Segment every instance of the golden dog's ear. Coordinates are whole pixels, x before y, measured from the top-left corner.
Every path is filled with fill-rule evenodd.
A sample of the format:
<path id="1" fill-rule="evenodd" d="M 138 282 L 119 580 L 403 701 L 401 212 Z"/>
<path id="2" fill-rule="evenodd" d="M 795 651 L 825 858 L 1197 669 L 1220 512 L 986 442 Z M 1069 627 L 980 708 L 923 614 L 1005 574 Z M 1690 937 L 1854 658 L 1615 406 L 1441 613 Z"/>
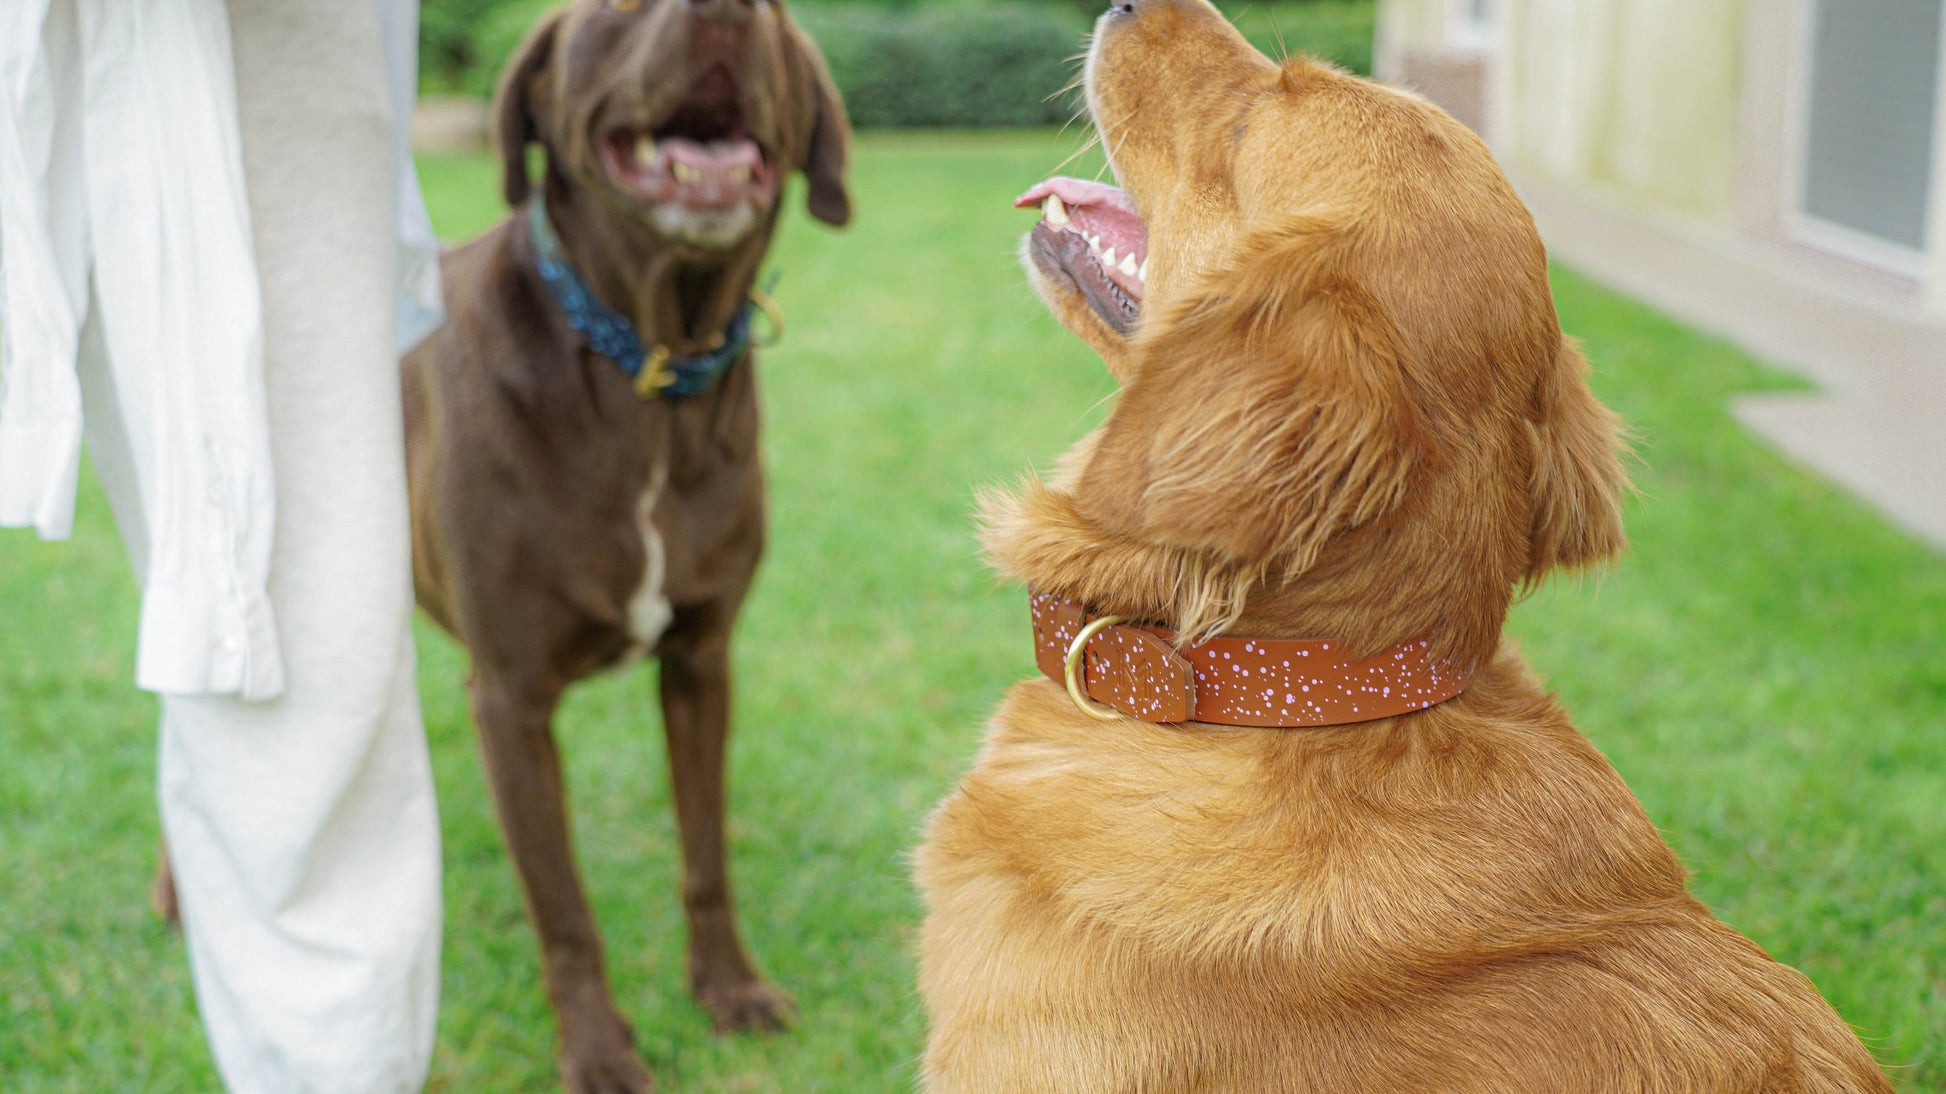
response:
<path id="1" fill-rule="evenodd" d="M 816 99 L 814 122 L 802 168 L 808 181 L 807 207 L 813 216 L 831 226 L 844 226 L 851 219 L 852 207 L 845 179 L 851 140 L 851 130 L 842 95 L 831 76 L 821 51 L 802 30 L 792 26 L 791 35 L 811 74 L 812 92 Z"/>
<path id="2" fill-rule="evenodd" d="M 1574 342 L 1563 337 L 1557 357 L 1536 388 L 1528 423 L 1532 455 L 1530 485 L 1533 519 L 1527 581 L 1534 582 L 1556 567 L 1574 568 L 1597 563 L 1620 552 L 1626 545 L 1619 504 L 1627 484 L 1622 462 L 1626 450 L 1619 419 L 1595 398 L 1587 385 L 1588 363 Z"/>
<path id="3" fill-rule="evenodd" d="M 1225 564 L 1252 566 L 1278 561 L 1289 574 L 1309 566 L 1322 546 L 1345 529 L 1371 520 L 1398 504 L 1420 444 L 1404 388 L 1403 347 L 1383 309 L 1363 288 L 1335 272 L 1338 234 L 1330 224 L 1308 218 L 1246 240 L 1229 269 L 1211 272 L 1203 291 L 1165 314 L 1146 319 L 1134 345 L 1130 380 L 1107 424 L 1075 494 L 1083 513 L 1108 528 L 1144 541 L 1215 553 Z"/>
<path id="4" fill-rule="evenodd" d="M 526 164 L 526 147 L 540 139 L 538 115 L 544 90 L 536 85 L 547 67 L 564 12 L 557 12 L 541 22 L 531 31 L 503 70 L 496 89 L 495 110 L 495 141 L 503 167 L 503 195 L 509 206 L 518 207 L 528 198 L 531 186 Z"/>

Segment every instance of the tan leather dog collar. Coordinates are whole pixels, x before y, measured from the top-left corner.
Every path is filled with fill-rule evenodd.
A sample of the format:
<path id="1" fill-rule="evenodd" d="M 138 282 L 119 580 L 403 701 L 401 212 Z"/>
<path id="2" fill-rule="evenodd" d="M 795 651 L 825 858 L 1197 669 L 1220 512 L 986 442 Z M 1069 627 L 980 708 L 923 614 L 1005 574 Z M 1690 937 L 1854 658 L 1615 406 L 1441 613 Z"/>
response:
<path id="1" fill-rule="evenodd" d="M 1410 641 L 1359 661 L 1346 661 L 1336 641 L 1222 636 L 1178 649 L 1171 632 L 1089 612 L 1081 603 L 1048 594 L 1030 592 L 1037 667 L 1055 681 L 1065 683 L 1082 711 L 1104 719 L 1117 716 L 1084 700 L 1084 695 L 1128 716 L 1152 723 L 1200 722 L 1236 726 L 1295 728 L 1344 725 L 1386 718 L 1424 709 L 1458 695 L 1470 683 L 1471 673 L 1428 657 L 1426 640 Z"/>

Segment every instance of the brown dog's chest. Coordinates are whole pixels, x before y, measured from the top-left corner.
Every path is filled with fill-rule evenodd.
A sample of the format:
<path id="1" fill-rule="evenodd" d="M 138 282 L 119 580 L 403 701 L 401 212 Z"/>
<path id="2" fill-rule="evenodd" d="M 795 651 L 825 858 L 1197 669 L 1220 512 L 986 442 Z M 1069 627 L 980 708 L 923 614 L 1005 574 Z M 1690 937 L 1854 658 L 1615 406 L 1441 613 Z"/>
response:
<path id="1" fill-rule="evenodd" d="M 570 679 L 652 649 L 690 614 L 740 603 L 762 551 L 763 521 L 755 364 L 748 356 L 729 368 L 714 387 L 688 399 L 643 401 L 614 362 L 588 351 L 511 263 L 492 262 L 477 272 L 471 261 L 491 253 L 482 246 L 448 256 L 450 323 L 406 360 L 406 404 L 412 472 L 415 570 L 421 604 L 472 649 L 492 649 L 509 662 L 550 665 Z M 478 272 L 488 276 L 471 294 L 459 293 Z"/>
<path id="2" fill-rule="evenodd" d="M 752 361 L 746 359 L 732 368 L 720 387 L 694 399 L 618 406 L 616 415 L 590 424 L 583 441 L 591 449 L 620 449 L 588 461 L 608 472 L 587 484 L 600 498 L 581 512 L 559 512 L 570 552 L 582 553 L 582 563 L 605 574 L 598 619 L 618 622 L 629 651 L 653 649 L 677 609 L 741 598 L 761 554 L 763 530 L 762 488 L 757 449 L 757 415 Z M 613 368 L 599 359 L 589 362 L 590 368 Z M 572 544 L 590 544 L 585 553 Z"/>
<path id="3" fill-rule="evenodd" d="M 736 365 L 736 391 L 726 391 L 720 406 L 673 407 L 665 430 L 650 439 L 637 502 L 650 503 L 649 526 L 661 540 L 665 558 L 664 591 L 674 604 L 699 603 L 742 592 L 761 552 L 763 525 L 761 472 L 757 448 L 757 412 L 751 361 Z"/>

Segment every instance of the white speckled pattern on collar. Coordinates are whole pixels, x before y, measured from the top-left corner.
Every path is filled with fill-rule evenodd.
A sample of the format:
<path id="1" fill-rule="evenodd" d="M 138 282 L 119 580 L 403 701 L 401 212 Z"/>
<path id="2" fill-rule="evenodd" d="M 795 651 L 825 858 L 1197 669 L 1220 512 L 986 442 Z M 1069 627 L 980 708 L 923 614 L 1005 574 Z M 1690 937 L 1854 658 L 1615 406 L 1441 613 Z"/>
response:
<path id="1" fill-rule="evenodd" d="M 1291 728 L 1346 725 L 1392 717 L 1430 707 L 1460 694 L 1470 682 L 1471 673 L 1428 657 L 1426 640 L 1413 640 L 1359 661 L 1346 661 L 1336 640 L 1221 636 L 1197 645 L 1175 647 L 1171 631 L 1131 624 L 1106 627 L 1087 644 L 1082 680 L 1089 696 L 1139 720 L 1164 724 L 1189 721 L 1236 726 Z M 1075 601 L 1030 591 L 1037 667 L 1056 682 L 1063 680 L 1066 654 L 1080 629 L 1099 615 Z"/>

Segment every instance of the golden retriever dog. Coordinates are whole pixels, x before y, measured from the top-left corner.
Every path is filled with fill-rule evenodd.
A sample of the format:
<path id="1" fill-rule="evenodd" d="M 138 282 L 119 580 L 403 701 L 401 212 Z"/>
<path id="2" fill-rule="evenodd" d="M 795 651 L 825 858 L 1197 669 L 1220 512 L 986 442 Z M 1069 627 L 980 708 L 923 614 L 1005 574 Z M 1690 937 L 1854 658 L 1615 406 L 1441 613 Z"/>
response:
<path id="1" fill-rule="evenodd" d="M 1057 318 L 1098 351 L 1123 390 L 1106 424 L 1067 455 L 1056 478 L 986 499 L 986 543 L 999 568 L 1032 589 L 1044 675 L 1014 687 L 993 719 L 973 770 L 931 818 L 915 867 L 925 904 L 919 984 L 931 1024 L 922 1073 L 930 1092 L 1891 1091 L 1869 1053 L 1808 980 L 1718 920 L 1686 890 L 1684 870 L 1623 782 L 1500 634 L 1512 599 L 1552 570 L 1598 563 L 1623 548 L 1618 422 L 1588 392 L 1584 360 L 1560 332 L 1535 225 L 1481 142 L 1427 102 L 1301 57 L 1279 65 L 1260 54 L 1204 0 L 1131 0 L 1103 15 L 1087 62 L 1087 103 L 1122 188 L 1056 178 L 1021 199 L 1046 211 L 1024 246 L 1028 273 Z"/>

